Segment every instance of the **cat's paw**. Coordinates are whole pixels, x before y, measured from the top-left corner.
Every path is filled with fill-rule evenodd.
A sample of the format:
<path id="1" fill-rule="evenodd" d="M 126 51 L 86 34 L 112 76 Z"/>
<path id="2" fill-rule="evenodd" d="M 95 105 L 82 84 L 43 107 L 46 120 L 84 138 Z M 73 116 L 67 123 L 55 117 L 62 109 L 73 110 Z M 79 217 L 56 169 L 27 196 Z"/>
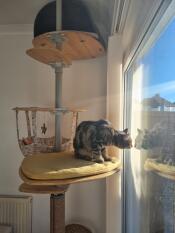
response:
<path id="1" fill-rule="evenodd" d="M 105 157 L 104 160 L 107 161 L 112 161 L 112 158 L 110 157 Z"/>
<path id="2" fill-rule="evenodd" d="M 104 159 L 103 158 L 99 158 L 94 160 L 93 161 L 93 162 L 100 163 L 104 163 Z"/>

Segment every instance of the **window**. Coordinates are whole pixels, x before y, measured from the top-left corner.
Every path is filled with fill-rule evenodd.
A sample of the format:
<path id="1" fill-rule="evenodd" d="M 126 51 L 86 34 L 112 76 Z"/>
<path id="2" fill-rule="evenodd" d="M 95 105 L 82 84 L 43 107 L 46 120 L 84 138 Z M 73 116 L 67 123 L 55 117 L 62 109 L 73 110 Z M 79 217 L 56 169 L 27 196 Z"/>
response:
<path id="1" fill-rule="evenodd" d="M 134 146 L 131 150 L 124 152 L 124 207 L 125 233 L 175 233 L 175 19 L 173 19 L 164 30 L 159 37 L 149 49 L 143 54 L 138 55 L 132 63 L 130 67 L 125 73 L 125 124 L 130 130 Z"/>

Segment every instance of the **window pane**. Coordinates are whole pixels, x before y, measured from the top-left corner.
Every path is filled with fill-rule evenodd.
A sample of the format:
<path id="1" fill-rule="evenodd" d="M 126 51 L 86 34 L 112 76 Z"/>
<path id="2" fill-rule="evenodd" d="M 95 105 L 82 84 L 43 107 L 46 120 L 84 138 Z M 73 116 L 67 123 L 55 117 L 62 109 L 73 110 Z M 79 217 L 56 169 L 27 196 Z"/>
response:
<path id="1" fill-rule="evenodd" d="M 130 129 L 131 135 L 134 141 L 134 148 L 129 151 L 125 151 L 125 209 L 126 233 L 175 233 L 175 20 L 173 20 L 148 52 L 144 56 L 135 62 L 127 73 L 126 82 L 126 116 L 125 123 Z"/>

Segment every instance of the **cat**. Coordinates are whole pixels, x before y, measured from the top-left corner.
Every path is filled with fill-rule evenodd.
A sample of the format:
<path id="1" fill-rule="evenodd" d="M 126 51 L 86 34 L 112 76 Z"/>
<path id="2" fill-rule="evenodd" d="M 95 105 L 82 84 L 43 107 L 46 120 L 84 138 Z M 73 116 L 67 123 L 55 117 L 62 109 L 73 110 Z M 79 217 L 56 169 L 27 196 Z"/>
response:
<path id="1" fill-rule="evenodd" d="M 175 139 L 174 128 L 170 122 L 163 121 L 163 122 L 156 123 L 152 129 L 143 129 L 145 130 L 137 129 L 138 133 L 135 140 L 135 147 L 140 150 L 142 149 L 150 151 L 149 152 L 149 157 L 153 158 L 157 158 L 157 161 L 168 164 L 175 164 Z"/>
<path id="2" fill-rule="evenodd" d="M 162 132 L 158 130 L 153 129 L 149 130 L 148 129 L 140 130 L 142 129 L 137 129 L 138 134 L 137 135 L 135 141 L 135 145 L 136 149 L 142 149 L 149 150 L 158 147 L 162 146 L 162 143 L 163 135 L 161 134 L 163 131 Z"/>
<path id="3" fill-rule="evenodd" d="M 105 161 L 111 161 L 111 158 L 108 156 L 106 148 L 108 146 L 113 145 L 119 148 L 131 148 L 132 146 L 132 140 L 129 134 L 128 133 L 128 128 L 123 131 L 118 131 L 114 129 L 109 121 L 105 120 L 99 120 L 97 121 L 84 121 L 80 123 L 76 130 L 76 131 L 73 143 L 74 151 L 75 155 L 77 158 L 91 161 L 99 163 L 103 163 Z"/>

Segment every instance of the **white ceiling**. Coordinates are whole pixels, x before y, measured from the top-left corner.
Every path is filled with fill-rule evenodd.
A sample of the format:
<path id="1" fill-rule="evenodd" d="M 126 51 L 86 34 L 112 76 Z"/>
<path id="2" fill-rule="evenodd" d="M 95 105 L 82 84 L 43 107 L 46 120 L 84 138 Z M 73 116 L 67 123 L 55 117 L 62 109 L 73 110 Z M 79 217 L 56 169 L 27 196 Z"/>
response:
<path id="1" fill-rule="evenodd" d="M 0 0 L 0 25 L 13 24 L 33 24 L 35 18 L 38 12 L 46 3 L 51 2 L 51 0 Z"/>
<path id="2" fill-rule="evenodd" d="M 0 0 L 0 25 L 15 24 L 33 24 L 35 18 L 37 14 L 42 7 L 48 3 L 54 1 L 52 0 Z M 96 1 L 98 7 L 100 3 L 100 1 L 104 4 L 106 2 L 109 6 L 110 4 L 110 1 L 106 0 L 98 0 L 99 1 Z M 93 3 L 94 2 L 93 0 L 89 0 L 89 2 L 85 0 L 85 4 L 89 3 L 89 6 L 94 6 Z M 112 7 L 111 8 L 114 6 L 111 4 Z M 110 10 L 110 5 L 109 7 Z M 112 11 L 111 14 L 113 13 Z M 115 0 L 117 1 L 119 0 Z"/>

